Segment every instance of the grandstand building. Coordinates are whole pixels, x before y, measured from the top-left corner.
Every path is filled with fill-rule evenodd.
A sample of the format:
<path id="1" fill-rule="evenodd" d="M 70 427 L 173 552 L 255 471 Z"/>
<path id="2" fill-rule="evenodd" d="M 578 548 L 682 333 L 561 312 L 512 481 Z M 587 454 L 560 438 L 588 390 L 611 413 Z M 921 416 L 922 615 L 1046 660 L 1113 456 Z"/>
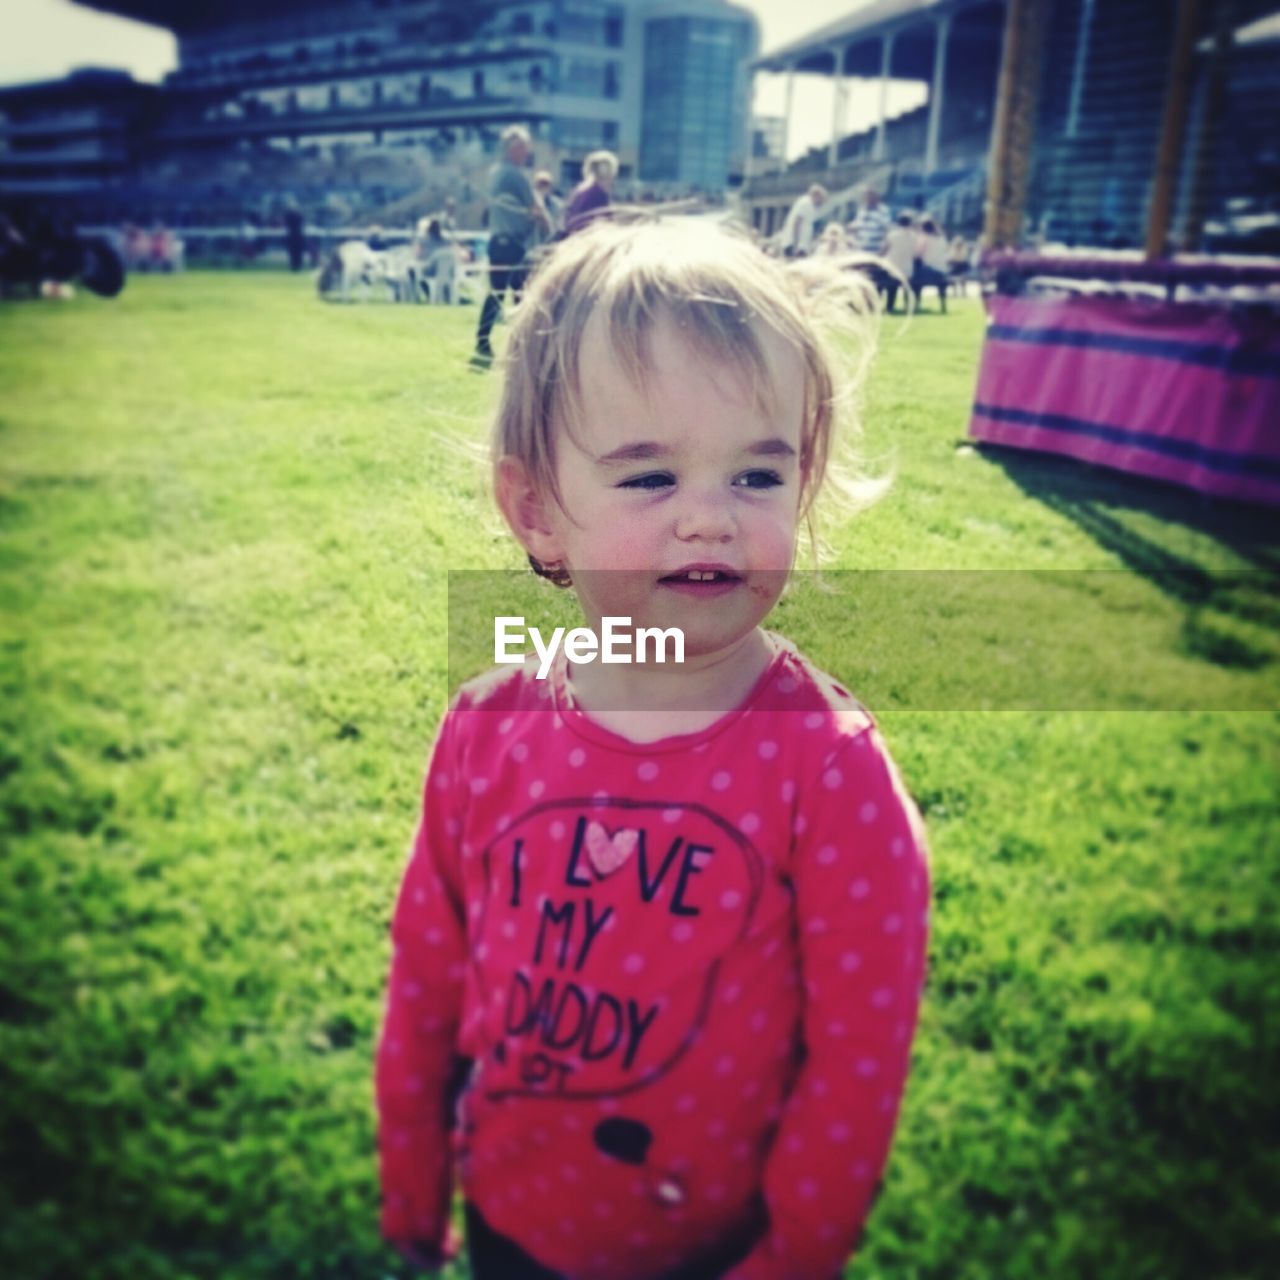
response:
<path id="1" fill-rule="evenodd" d="M 872 0 L 808 35 L 757 58 L 752 70 L 784 74 L 788 79 L 786 138 L 795 76 L 821 76 L 833 81 L 831 142 L 770 175 L 757 166 L 742 192 L 749 219 L 765 235 L 777 231 L 794 199 L 815 180 L 834 192 L 833 213 L 841 217 L 866 187 L 874 187 L 896 207 L 928 209 L 950 230 L 974 234 L 980 229 L 986 192 L 986 168 L 1001 57 L 1005 4 L 991 0 Z M 1039 87 L 1028 225 L 1052 239 L 1117 245 L 1140 243 L 1160 128 L 1177 5 L 1146 0 L 1049 0 Z M 1200 6 L 1201 45 L 1191 98 L 1193 125 L 1188 148 L 1206 143 L 1213 159 L 1209 203 L 1219 209 L 1235 198 L 1256 199 L 1276 190 L 1275 139 L 1280 129 L 1280 47 L 1275 22 L 1257 23 L 1257 18 L 1280 9 L 1280 0 L 1234 0 L 1226 14 L 1236 29 L 1217 121 L 1210 138 L 1204 135 L 1207 103 L 1211 93 L 1208 59 L 1214 28 L 1228 0 L 1205 0 Z M 843 127 L 843 86 L 852 78 L 879 83 L 880 116 L 872 126 L 850 134 Z M 887 84 L 915 80 L 928 88 L 926 104 L 890 119 L 886 113 Z"/>
<path id="2" fill-rule="evenodd" d="M 126 178 L 140 161 L 145 139 L 158 120 L 160 93 L 155 87 L 137 83 L 125 72 L 86 67 L 62 79 L 0 89 L 0 194 L 77 197 Z"/>
<path id="3" fill-rule="evenodd" d="M 537 159 L 565 187 L 578 181 L 584 156 L 603 147 L 619 154 L 623 186 L 661 193 L 722 190 L 743 167 L 747 145 L 747 66 L 758 50 L 758 27 L 751 13 L 724 0 L 382 0 L 82 0 L 91 7 L 167 28 L 179 41 L 179 68 L 169 76 L 133 177 L 140 194 L 153 204 L 179 193 L 196 204 L 276 189 L 313 205 L 322 198 L 405 214 L 453 194 L 467 215 L 478 215 L 486 174 L 505 126 L 521 122 L 534 134 Z M 24 114 L 39 115 L 38 103 L 30 102 Z"/>

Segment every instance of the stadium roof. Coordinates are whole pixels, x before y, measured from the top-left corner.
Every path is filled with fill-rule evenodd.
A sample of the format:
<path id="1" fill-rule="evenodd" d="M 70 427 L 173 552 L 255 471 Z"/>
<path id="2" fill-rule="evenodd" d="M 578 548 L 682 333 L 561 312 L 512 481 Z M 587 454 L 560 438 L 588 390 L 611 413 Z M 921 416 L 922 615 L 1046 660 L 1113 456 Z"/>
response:
<path id="1" fill-rule="evenodd" d="M 834 71 L 833 49 L 844 50 L 843 75 L 877 76 L 880 68 L 879 38 L 892 32 L 895 36 L 893 73 L 896 77 L 928 79 L 932 72 L 933 21 L 956 12 L 982 9 L 987 20 L 975 25 L 971 33 L 982 39 L 1000 40 L 1003 23 L 1004 0 L 873 0 L 855 8 L 843 17 L 754 60 L 753 69 L 768 72 L 800 71 L 830 74 Z"/>
<path id="2" fill-rule="evenodd" d="M 74 0 L 83 6 L 161 27 L 179 33 L 234 25 L 241 22 L 304 15 L 320 10 L 350 8 L 343 0 Z M 482 7 L 476 0 L 465 0 L 469 10 Z M 456 0 L 446 0 L 452 6 Z"/>
<path id="3" fill-rule="evenodd" d="M 842 17 L 757 59 L 753 65 L 763 71 L 783 71 L 793 64 L 799 69 L 820 70 L 819 66 L 801 67 L 807 60 L 829 56 L 833 46 L 874 39 L 907 26 L 918 25 L 923 29 L 933 19 L 974 4 L 979 0 L 872 0 L 849 11 Z"/>
<path id="4" fill-rule="evenodd" d="M 253 16 L 266 17 L 304 11 L 312 7 L 303 0 L 75 0 L 82 6 L 132 19 L 174 31 L 184 31 L 233 22 Z"/>
<path id="5" fill-rule="evenodd" d="M 849 10 L 844 16 L 753 60 L 753 70 L 778 73 L 790 70 L 831 75 L 835 69 L 833 51 L 843 51 L 842 75 L 878 76 L 880 68 L 879 38 L 894 33 L 893 72 L 894 77 L 928 79 L 932 72 L 933 22 L 948 15 L 965 14 L 962 27 L 953 26 L 951 35 L 979 41 L 1002 40 L 1005 0 L 863 0 L 844 0 Z M 1259 46 L 1274 42 L 1280 29 L 1280 5 L 1277 0 L 1234 0 L 1235 21 L 1246 25 L 1236 27 L 1236 45 Z M 1212 32 L 1215 13 L 1228 0 L 1210 0 L 1201 6 L 1200 30 Z"/>
<path id="6" fill-rule="evenodd" d="M 1280 10 L 1268 16 L 1236 29 L 1234 37 L 1236 45 L 1257 45 L 1274 43 L 1280 40 Z"/>
<path id="7" fill-rule="evenodd" d="M 45 108 L 70 105 L 78 107 L 103 105 L 109 102 L 138 102 L 153 98 L 160 92 L 157 86 L 136 81 L 128 71 L 112 68 L 82 67 L 63 77 L 0 86 L 0 103 L 6 111 L 31 107 Z"/>

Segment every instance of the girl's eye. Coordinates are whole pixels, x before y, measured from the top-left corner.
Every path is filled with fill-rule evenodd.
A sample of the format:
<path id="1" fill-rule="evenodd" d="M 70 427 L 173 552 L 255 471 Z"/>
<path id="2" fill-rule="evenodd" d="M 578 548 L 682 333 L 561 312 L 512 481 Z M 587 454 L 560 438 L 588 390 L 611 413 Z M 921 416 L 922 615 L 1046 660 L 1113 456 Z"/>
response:
<path id="1" fill-rule="evenodd" d="M 743 473 L 735 478 L 734 485 L 752 489 L 766 489 L 782 485 L 784 481 L 781 475 L 775 471 L 764 469 L 757 469 Z"/>
<path id="2" fill-rule="evenodd" d="M 666 487 L 675 483 L 674 477 L 670 473 L 656 472 L 629 478 L 619 483 L 617 487 L 621 488 L 647 490 L 654 490 Z"/>

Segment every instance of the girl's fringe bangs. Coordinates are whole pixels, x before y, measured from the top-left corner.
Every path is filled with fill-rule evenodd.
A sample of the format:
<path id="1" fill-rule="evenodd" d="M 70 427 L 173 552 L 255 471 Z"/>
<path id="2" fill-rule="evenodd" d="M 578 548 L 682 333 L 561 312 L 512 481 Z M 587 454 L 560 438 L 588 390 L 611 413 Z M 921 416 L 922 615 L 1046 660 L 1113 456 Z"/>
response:
<path id="1" fill-rule="evenodd" d="M 554 431 L 559 425 L 574 439 L 583 420 L 580 353 L 587 328 L 594 320 L 604 324 L 608 348 L 640 391 L 652 369 L 651 333 L 660 318 L 671 317 L 712 361 L 723 362 L 748 381 L 756 403 L 772 407 L 776 401 L 759 329 L 769 329 L 797 351 L 805 366 L 805 461 L 809 470 L 801 510 L 807 557 L 816 563 L 823 548 L 814 521 L 819 491 L 826 491 L 821 508 L 835 507 L 846 516 L 867 507 L 886 492 L 892 476 L 864 473 L 858 449 L 862 397 L 879 330 L 880 310 L 875 287 L 859 266 L 881 260 L 857 253 L 835 258 L 784 260 L 767 257 L 745 232 L 698 219 L 625 210 L 563 241 L 537 271 L 513 320 L 504 374 L 504 388 L 493 435 L 493 463 L 504 454 L 516 454 L 559 503 L 554 473 Z"/>

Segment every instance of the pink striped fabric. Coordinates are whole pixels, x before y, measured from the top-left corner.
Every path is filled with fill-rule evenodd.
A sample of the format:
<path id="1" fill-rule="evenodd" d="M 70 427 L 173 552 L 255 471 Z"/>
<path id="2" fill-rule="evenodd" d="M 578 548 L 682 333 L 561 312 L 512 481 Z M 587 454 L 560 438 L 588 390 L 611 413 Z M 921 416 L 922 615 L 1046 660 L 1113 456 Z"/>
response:
<path id="1" fill-rule="evenodd" d="M 1275 311 L 1111 298 L 1052 299 L 995 295 L 989 301 L 989 319 L 969 435 L 984 442 L 1053 453 L 1186 486 L 1208 494 L 1280 505 L 1280 322 Z"/>

